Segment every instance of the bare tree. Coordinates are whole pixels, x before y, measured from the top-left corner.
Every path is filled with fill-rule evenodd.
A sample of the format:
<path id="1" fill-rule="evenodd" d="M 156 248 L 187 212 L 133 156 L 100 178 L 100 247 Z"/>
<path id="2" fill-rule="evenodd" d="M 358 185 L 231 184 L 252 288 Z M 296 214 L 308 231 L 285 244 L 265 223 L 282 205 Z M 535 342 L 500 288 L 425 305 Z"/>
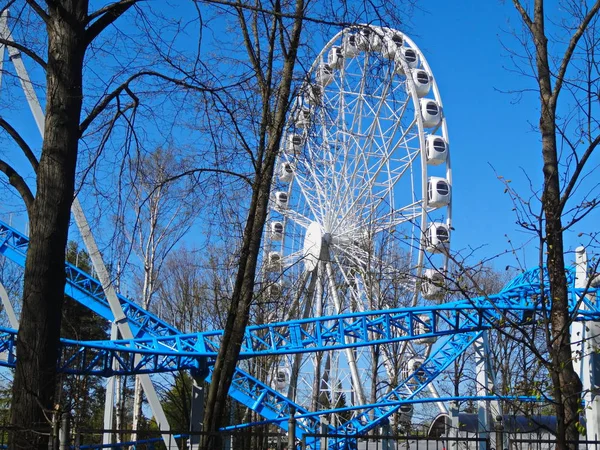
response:
<path id="1" fill-rule="evenodd" d="M 171 252 L 191 227 L 195 215 L 199 213 L 197 198 L 194 194 L 195 182 L 191 176 L 181 176 L 188 171 L 187 159 L 173 148 L 163 148 L 159 147 L 144 156 L 138 154 L 128 162 L 129 169 L 127 181 L 121 183 L 131 195 L 123 202 L 124 208 L 118 216 L 119 228 L 127 228 L 127 223 L 132 224 L 125 239 L 129 241 L 124 247 L 131 247 L 141 263 L 141 274 L 139 282 L 141 303 L 144 309 L 148 310 L 157 291 L 161 268 Z M 140 377 L 135 377 L 135 383 L 133 408 L 133 430 L 137 430 L 142 418 L 142 388 Z M 137 437 L 133 434 L 132 441 Z"/>
<path id="2" fill-rule="evenodd" d="M 548 305 L 549 313 L 547 340 L 549 355 L 549 369 L 557 421 L 557 449 L 576 448 L 579 435 L 579 423 L 582 385 L 572 365 L 569 328 L 574 317 L 569 314 L 569 290 L 565 270 L 563 234 L 590 213 L 597 204 L 596 186 L 591 186 L 584 182 L 589 170 L 588 163 L 592 154 L 600 142 L 596 107 L 598 87 L 598 69 L 594 53 L 598 43 L 598 14 L 600 2 L 565 1 L 562 5 L 566 14 L 552 22 L 543 0 L 526 1 L 512 0 L 526 31 L 526 38 L 523 42 L 528 68 L 522 70 L 535 81 L 540 103 L 539 128 L 544 179 L 541 194 L 541 210 L 538 214 L 532 211 L 530 204 L 520 205 L 530 216 L 520 221 L 522 225 L 540 236 L 540 266 L 547 266 L 550 297 L 541 299 Z M 540 278 L 540 286 L 544 287 L 544 280 Z"/>
<path id="3" fill-rule="evenodd" d="M 43 71 L 45 81 L 39 80 L 38 88 L 45 93 L 45 119 L 42 148 L 39 162 L 31 142 L 4 118 L 0 118 L 0 130 L 10 139 L 29 163 L 35 175 L 35 190 L 28 185 L 28 175 L 17 170 L 21 168 L 12 161 L 0 158 L 0 170 L 25 204 L 29 218 L 30 238 L 25 270 L 21 322 L 18 339 L 20 351 L 14 378 L 12 408 L 12 425 L 25 432 L 12 435 L 11 448 L 47 448 L 47 435 L 31 431 L 38 427 L 46 427 L 53 410 L 58 350 L 65 282 L 64 264 L 71 206 L 75 193 L 78 160 L 93 161 L 107 149 L 111 134 L 122 123 L 128 128 L 135 122 L 136 112 L 143 98 L 134 93 L 134 85 L 144 79 L 157 78 L 168 84 L 176 81 L 153 70 L 138 69 L 146 67 L 142 61 L 147 55 L 141 50 L 135 51 L 124 43 L 122 32 L 115 25 L 117 20 L 128 11 L 138 13 L 142 23 L 148 19 L 138 7 L 138 0 L 125 0 L 103 3 L 94 9 L 89 0 L 67 0 L 40 2 L 33 0 L 9 0 L 2 3 L 0 11 L 5 13 L 9 6 L 16 14 L 9 24 L 15 41 L 2 37 L 2 43 L 37 65 L 37 72 Z M 86 70 L 105 56 L 101 48 L 109 49 L 110 61 L 119 67 L 104 65 L 102 71 Z M 145 94 L 160 88 L 155 83 L 145 83 Z M 93 166 L 87 166 L 80 175 L 85 177 Z M 86 145 L 80 146 L 83 138 Z"/>
<path id="4" fill-rule="evenodd" d="M 239 261 L 231 293 L 231 303 L 218 357 L 215 364 L 205 410 L 212 412 L 204 419 L 204 432 L 215 433 L 225 418 L 226 399 L 238 357 L 244 329 L 248 322 L 253 301 L 259 296 L 255 288 L 261 243 L 268 207 L 274 168 L 296 80 L 300 86 L 316 53 L 306 44 L 312 38 L 306 31 L 326 30 L 349 23 L 358 23 L 371 20 L 384 10 L 389 13 L 384 24 L 397 25 L 398 14 L 394 12 L 394 3 L 387 3 L 378 11 L 374 11 L 371 4 L 362 2 L 334 3 L 297 0 L 287 3 L 258 1 L 251 5 L 235 2 L 223 6 L 232 22 L 227 22 L 236 31 L 224 46 L 233 44 L 232 57 L 242 55 L 236 64 L 221 56 L 214 71 L 221 80 L 235 78 L 239 81 L 239 90 L 214 94 L 212 127 L 206 127 L 216 147 L 231 149 L 233 153 L 251 162 L 245 166 L 245 181 L 250 188 L 251 198 L 245 202 L 242 215 L 244 224 L 239 231 L 239 245 L 235 245 Z M 214 443 L 206 442 L 206 448 L 213 448 Z M 297 65 L 301 73 L 296 76 L 295 71 Z"/>
<path id="5" fill-rule="evenodd" d="M 282 17 L 283 7 L 279 2 L 274 2 L 272 11 L 268 15 L 246 10 L 240 4 L 234 9 L 244 38 L 249 60 L 259 81 L 257 95 L 261 97 L 262 107 L 258 122 L 260 129 L 254 161 L 255 174 L 252 183 L 252 196 L 239 254 L 240 258 L 225 330 L 213 372 L 213 380 L 208 393 L 206 410 L 212 412 L 204 417 L 204 432 L 217 432 L 225 415 L 226 399 L 236 364 L 253 297 L 257 263 L 261 245 L 261 240 L 269 202 L 271 182 L 290 99 L 295 64 L 306 6 L 304 0 L 297 0 L 291 9 L 293 17 L 289 22 Z M 281 52 L 281 70 L 277 72 L 273 61 L 277 53 Z M 214 448 L 210 441 L 203 444 L 208 448 Z"/>

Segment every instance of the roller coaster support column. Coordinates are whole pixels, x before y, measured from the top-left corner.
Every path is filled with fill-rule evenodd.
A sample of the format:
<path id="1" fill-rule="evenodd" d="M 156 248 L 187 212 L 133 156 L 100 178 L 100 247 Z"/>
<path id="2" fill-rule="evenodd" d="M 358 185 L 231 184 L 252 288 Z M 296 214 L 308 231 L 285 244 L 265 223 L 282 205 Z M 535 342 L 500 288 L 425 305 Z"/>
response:
<path id="1" fill-rule="evenodd" d="M 448 436 L 453 439 L 448 442 L 447 449 L 458 449 L 458 440 L 457 442 L 459 427 L 459 406 L 457 401 L 452 401 L 450 407 L 450 428 L 447 433 Z"/>
<path id="2" fill-rule="evenodd" d="M 394 442 L 391 437 L 393 435 L 392 428 L 388 420 L 381 428 L 382 432 L 381 434 L 384 436 L 381 448 L 383 450 L 395 450 L 395 446 Z"/>
<path id="3" fill-rule="evenodd" d="M 77 197 L 75 197 L 71 209 L 83 241 L 86 247 L 93 266 L 97 273 L 108 302 L 120 335 L 125 339 L 133 339 L 134 337 L 129 323 L 118 298 L 109 273 L 105 265 L 80 203 Z M 148 374 L 140 374 L 141 383 L 154 417 L 161 432 L 165 445 L 168 450 L 179 450 L 176 441 L 172 439 L 170 432 L 170 427 L 168 421 L 160 403 L 158 395 Z M 137 365 L 140 357 L 136 356 L 134 361 Z"/>
<path id="4" fill-rule="evenodd" d="M 600 351 L 600 321 L 587 321 L 585 322 L 574 322 L 571 329 L 571 342 L 574 366 L 580 377 L 583 387 L 583 396 L 585 407 L 587 440 L 600 440 L 600 360 L 598 352 Z M 584 247 L 577 247 L 576 252 L 576 271 L 575 288 L 585 288 L 589 285 L 587 255 Z"/>
<path id="5" fill-rule="evenodd" d="M 202 358 L 198 365 L 199 368 L 191 373 L 192 379 L 192 394 L 190 418 L 190 431 L 191 435 L 190 440 L 190 446 L 191 450 L 196 450 L 200 444 L 202 428 L 204 417 L 204 382 L 209 373 L 206 358 Z"/>
<path id="6" fill-rule="evenodd" d="M 295 437 L 296 427 L 295 409 L 292 405 L 289 410 L 288 431 L 288 450 L 296 449 L 296 435 Z"/>
<path id="7" fill-rule="evenodd" d="M 489 361 L 489 352 L 488 335 L 487 331 L 482 334 L 481 338 L 477 339 L 474 343 L 476 358 L 476 374 L 477 390 L 476 392 L 478 396 L 489 396 L 494 389 L 493 380 L 491 373 L 491 365 Z M 478 401 L 478 429 L 479 437 L 483 438 L 487 438 L 492 427 L 493 417 L 500 414 L 499 405 L 497 401 L 492 402 L 488 400 Z M 497 448 L 502 448 L 502 443 L 492 443 L 490 447 Z M 486 450 L 486 444 L 482 444 L 481 450 Z"/>
<path id="8" fill-rule="evenodd" d="M 114 414 L 116 382 L 118 377 L 115 374 L 108 379 L 106 388 L 105 399 L 104 422 L 104 430 L 112 430 L 114 427 L 114 422 L 113 418 Z M 104 432 L 103 439 L 103 444 L 106 446 L 113 443 L 113 436 L 112 432 Z M 111 340 L 115 340 L 118 339 L 118 329 L 114 321 L 111 325 Z M 113 367 L 117 364 L 115 360 Z"/>

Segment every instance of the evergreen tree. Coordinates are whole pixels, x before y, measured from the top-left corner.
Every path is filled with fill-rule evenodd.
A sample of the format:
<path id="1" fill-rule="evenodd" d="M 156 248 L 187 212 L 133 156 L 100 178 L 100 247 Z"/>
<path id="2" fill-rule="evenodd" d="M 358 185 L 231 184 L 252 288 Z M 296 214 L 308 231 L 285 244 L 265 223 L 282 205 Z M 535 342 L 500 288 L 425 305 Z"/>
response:
<path id="1" fill-rule="evenodd" d="M 103 428 L 102 422 L 105 389 L 101 378 L 96 376 L 65 374 L 60 374 L 56 397 L 59 410 L 70 414 L 74 428 Z M 108 339 L 109 322 L 78 302 L 66 295 L 62 313 L 61 337 L 76 340 L 101 340 Z M 70 241 L 67 247 L 67 261 L 85 272 L 91 272 L 91 262 L 87 252 L 79 248 L 76 242 Z"/>

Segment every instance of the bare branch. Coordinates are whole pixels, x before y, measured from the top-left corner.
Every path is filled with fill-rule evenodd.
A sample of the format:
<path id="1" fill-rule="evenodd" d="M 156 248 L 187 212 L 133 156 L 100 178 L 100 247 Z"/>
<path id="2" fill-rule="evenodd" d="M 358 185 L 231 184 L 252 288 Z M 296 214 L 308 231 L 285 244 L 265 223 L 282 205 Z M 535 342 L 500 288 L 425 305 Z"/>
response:
<path id="1" fill-rule="evenodd" d="M 584 167 L 592 154 L 597 147 L 600 142 L 600 135 L 598 135 L 590 144 L 584 153 L 581 158 L 577 163 L 575 170 L 569 182 L 564 191 L 559 204 L 559 214 L 561 214 L 564 208 L 566 203 L 571 196 L 572 192 L 576 185 L 579 177 Z"/>
<path id="2" fill-rule="evenodd" d="M 37 172 L 38 167 L 39 163 L 36 157 L 29 146 L 22 137 L 7 121 L 0 117 L 0 125 L 13 139 L 19 146 L 30 163 L 34 171 Z"/>
<path id="3" fill-rule="evenodd" d="M 533 33 L 533 28 L 534 24 L 529 15 L 522 5 L 519 0 L 513 0 L 514 5 L 517 10 L 520 14 L 522 18 L 522 19 L 527 26 L 529 30 Z"/>
<path id="4" fill-rule="evenodd" d="M 600 0 L 598 0 L 588 12 L 574 34 L 571 38 L 562 60 L 560 67 L 556 76 L 556 83 L 553 90 L 551 102 L 555 105 L 563 83 L 565 75 L 575 49 L 580 39 L 593 17 L 597 14 L 600 9 Z"/>
<path id="5" fill-rule="evenodd" d="M 88 16 L 87 21 L 88 24 L 95 20 L 87 29 L 85 33 L 85 42 L 87 47 L 100 33 L 110 25 L 130 8 L 141 0 L 121 0 L 121 1 L 107 5 Z"/>
<path id="6" fill-rule="evenodd" d="M 10 184 L 17 190 L 24 202 L 29 214 L 31 215 L 31 209 L 33 205 L 34 201 L 34 197 L 29 187 L 25 181 L 17 171 L 10 165 L 4 161 L 5 160 L 0 159 L 0 171 L 4 173 L 8 178 Z"/>
<path id="7" fill-rule="evenodd" d="M 45 10 L 34 0 L 26 0 L 26 2 L 35 12 L 46 24 L 48 21 L 49 17 Z"/>
<path id="8" fill-rule="evenodd" d="M 260 62 L 260 48 L 258 48 L 256 52 L 252 45 L 252 40 L 249 35 L 248 26 L 244 14 L 244 9 L 240 6 L 236 6 L 236 12 L 237 10 L 242 33 L 248 56 L 251 62 L 260 85 L 262 88 L 265 84 L 264 76 Z"/>
<path id="9" fill-rule="evenodd" d="M 8 39 L 0 38 L 0 44 L 16 49 L 28 56 L 41 66 L 45 71 L 47 64 L 45 60 L 36 53 L 29 48 L 25 46 Z"/>

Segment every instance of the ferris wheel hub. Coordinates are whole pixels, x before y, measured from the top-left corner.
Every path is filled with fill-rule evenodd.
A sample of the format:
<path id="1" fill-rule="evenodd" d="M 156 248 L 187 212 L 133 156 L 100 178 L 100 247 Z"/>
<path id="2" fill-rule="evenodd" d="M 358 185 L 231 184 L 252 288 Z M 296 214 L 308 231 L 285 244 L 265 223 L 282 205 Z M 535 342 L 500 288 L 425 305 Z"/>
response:
<path id="1" fill-rule="evenodd" d="M 304 268 L 305 272 L 312 272 L 317 265 L 319 259 L 322 259 L 322 253 L 324 241 L 324 234 L 319 223 L 314 221 L 313 220 L 307 229 L 304 241 L 303 253 L 304 257 Z M 326 236 L 330 236 L 328 232 Z"/>

